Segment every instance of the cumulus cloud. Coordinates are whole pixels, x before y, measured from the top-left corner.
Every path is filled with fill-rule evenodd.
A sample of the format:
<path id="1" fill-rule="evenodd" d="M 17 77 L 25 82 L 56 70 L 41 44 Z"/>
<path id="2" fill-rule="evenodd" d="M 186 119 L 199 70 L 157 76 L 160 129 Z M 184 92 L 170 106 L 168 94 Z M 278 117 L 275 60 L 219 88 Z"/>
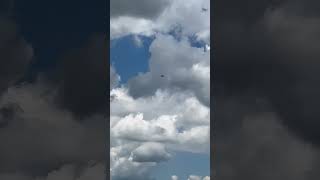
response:
<path id="1" fill-rule="evenodd" d="M 184 151 L 198 153 L 208 152 L 209 142 L 209 108 L 203 105 L 194 97 L 181 93 L 172 94 L 159 91 L 155 96 L 143 98 L 135 99 L 130 96 L 124 88 L 117 88 L 110 93 L 115 94 L 115 98 L 111 103 L 111 117 L 110 121 L 111 131 L 111 155 L 113 163 L 111 163 L 113 177 L 119 177 L 118 174 L 133 176 L 136 172 L 131 169 L 140 168 L 143 177 L 150 167 L 157 165 L 157 163 L 169 160 L 172 156 L 170 151 Z M 202 119 L 194 119 L 188 116 L 188 108 L 184 107 L 194 108 L 195 118 L 197 113 L 202 114 Z M 193 101 L 198 103 L 199 106 L 192 107 Z M 158 107 L 161 108 L 156 111 L 153 109 Z"/>
<path id="2" fill-rule="evenodd" d="M 150 142 L 149 143 L 145 143 L 140 146 L 133 151 L 132 154 L 132 160 L 136 162 L 156 162 L 167 161 L 171 156 L 167 151 L 164 145 L 160 143 L 156 143 Z"/>
<path id="3" fill-rule="evenodd" d="M 132 78 L 129 83 L 113 89 L 110 92 L 113 99 L 110 105 L 110 109 L 111 117 L 110 121 L 111 131 L 111 139 L 113 163 L 111 163 L 111 174 L 114 179 L 151 178 L 148 174 L 150 168 L 155 166 L 160 162 L 168 160 L 170 156 L 168 152 L 173 151 L 177 152 L 182 151 L 197 153 L 208 153 L 210 140 L 209 78 L 210 74 L 209 52 L 205 52 L 202 48 L 192 47 L 186 39 L 179 42 L 170 35 L 158 35 L 155 39 L 150 48 L 151 55 L 150 64 L 150 71 Z M 157 147 L 158 151 L 145 147 L 145 143 L 156 143 L 151 146 Z M 164 77 L 160 76 L 164 73 Z"/>
<path id="4" fill-rule="evenodd" d="M 110 19 L 110 38 L 113 39 L 119 38 L 128 35 L 135 34 L 147 36 L 150 36 L 154 34 L 154 30 L 153 28 L 154 24 L 153 21 L 146 19 L 137 18 L 133 17 L 121 16 L 116 18 Z"/>
<path id="5" fill-rule="evenodd" d="M 210 53 L 209 48 L 210 30 L 210 15 L 209 11 L 203 13 L 202 8 L 209 8 L 210 0 L 197 1 L 193 0 L 186 1 L 176 0 L 173 1 L 149 1 L 138 7 L 128 7 L 121 4 L 126 1 L 120 1 L 111 5 L 118 6 L 114 10 L 110 22 L 110 38 L 114 40 L 128 35 L 132 35 L 137 46 L 142 43 L 140 37 L 143 36 L 152 37 L 153 41 L 150 47 L 149 71 L 145 73 L 140 73 L 136 76 L 129 79 L 128 83 L 113 87 L 110 92 L 112 99 L 110 106 L 111 148 L 111 173 L 113 179 L 153 179 L 149 172 L 151 168 L 170 159 L 176 153 L 182 151 L 194 153 L 209 153 L 210 131 Z M 200 47 L 193 47 L 193 42 L 199 42 L 204 45 Z M 144 11 L 146 7 L 150 8 Z"/>
<path id="6" fill-rule="evenodd" d="M 204 41 L 209 45 L 210 33 L 210 15 L 209 11 L 203 12 L 201 8 L 206 8 L 210 10 L 210 0 L 203 0 L 199 1 L 195 0 L 187 0 L 189 1 L 178 0 L 170 1 L 162 0 L 160 1 L 149 1 L 140 7 L 134 6 L 131 7 L 136 11 L 140 11 L 140 15 L 129 10 L 126 12 L 122 12 L 118 9 L 129 9 L 120 0 L 118 4 L 120 8 L 114 10 L 119 14 L 117 16 L 111 17 L 110 24 L 111 29 L 110 30 L 111 34 L 110 35 L 111 39 L 117 38 L 128 35 L 133 34 L 138 34 L 148 36 L 154 35 L 158 32 L 162 32 L 167 33 L 174 30 L 178 27 L 183 28 L 182 35 L 189 36 L 196 36 L 200 40 Z M 148 5 L 149 10 L 141 11 L 143 7 L 145 9 Z M 147 12 L 151 11 L 152 9 L 152 14 Z M 153 10 L 154 7 L 157 10 Z M 112 3 L 111 6 L 112 9 Z"/>
<path id="7" fill-rule="evenodd" d="M 186 38 L 178 41 L 171 36 L 162 35 L 158 34 L 150 47 L 150 51 L 151 55 L 149 68 L 150 72 L 138 76 L 129 80 L 128 85 L 130 94 L 134 97 L 148 96 L 154 94 L 157 89 L 165 89 L 189 91 L 193 92 L 201 102 L 208 106 L 209 106 L 210 83 L 210 51 L 204 52 L 202 48 L 196 48 L 191 46 L 189 41 Z M 140 91 L 139 88 L 144 88 L 144 91 Z M 164 77 L 160 77 L 163 73 Z"/>
<path id="8" fill-rule="evenodd" d="M 150 141 L 163 142 L 168 141 L 170 146 L 185 150 L 186 151 L 203 151 L 209 142 L 209 108 L 203 105 L 194 97 L 189 94 L 178 93 L 172 94 L 159 91 L 155 96 L 144 98 L 134 99 L 127 94 L 125 90 L 121 89 L 116 89 L 111 93 L 115 95 L 115 99 L 111 104 L 111 134 L 112 136 L 128 140 L 137 141 Z M 159 107 L 160 109 L 156 111 L 153 109 Z M 189 114 L 191 110 L 194 114 Z"/>

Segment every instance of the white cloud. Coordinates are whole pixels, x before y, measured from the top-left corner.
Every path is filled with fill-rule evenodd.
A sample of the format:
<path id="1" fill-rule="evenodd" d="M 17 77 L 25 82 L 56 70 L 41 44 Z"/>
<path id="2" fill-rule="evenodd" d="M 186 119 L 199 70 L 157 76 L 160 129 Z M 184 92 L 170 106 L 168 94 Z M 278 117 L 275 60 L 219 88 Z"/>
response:
<path id="1" fill-rule="evenodd" d="M 116 98 L 111 104 L 111 136 L 133 141 L 143 142 L 144 141 L 168 142 L 169 147 L 173 147 L 177 149 L 194 152 L 204 151 L 209 141 L 209 119 L 210 113 L 209 108 L 203 105 L 194 97 L 189 94 L 179 93 L 170 94 L 162 91 L 158 91 L 155 96 L 144 98 L 134 99 L 128 95 L 123 88 L 113 89 L 112 94 L 114 94 Z"/>
<path id="2" fill-rule="evenodd" d="M 113 66 L 110 66 L 110 88 L 112 89 L 117 87 L 120 81 L 120 77 L 117 73 Z"/>
<path id="3" fill-rule="evenodd" d="M 205 180 L 210 180 L 210 177 L 208 176 L 206 176 L 202 179 Z"/>
<path id="4" fill-rule="evenodd" d="M 182 41 L 178 42 L 170 36 L 160 35 L 157 42 L 157 38 L 154 43 L 150 48 L 151 55 L 150 66 L 150 72 L 139 75 L 129 82 L 128 87 L 124 86 L 112 89 L 111 96 L 115 97 L 111 103 L 111 117 L 110 121 L 111 129 L 112 157 L 113 157 L 112 170 L 113 177 L 119 178 L 132 177 L 137 174 L 137 178 L 143 176 L 144 178 L 150 167 L 156 166 L 159 161 L 155 158 L 152 162 L 135 162 L 133 156 L 136 149 L 146 143 L 157 143 L 171 151 L 184 151 L 198 153 L 208 152 L 210 143 L 209 128 L 210 124 L 209 93 L 209 77 L 210 79 L 209 57 L 208 53 L 199 48 L 191 47 L 187 41 Z M 133 89 L 137 92 L 142 94 L 134 98 L 129 92 Z M 150 157 L 146 151 L 142 151 L 146 154 L 140 156 L 150 160 L 155 157 Z M 162 151 L 160 154 L 165 156 L 168 151 Z M 160 74 L 165 74 L 164 78 L 160 78 Z M 139 83 L 132 83 L 135 81 Z"/>
<path id="5" fill-rule="evenodd" d="M 158 34 L 150 47 L 150 51 L 151 55 L 149 68 L 151 72 L 139 75 L 129 80 L 128 85 L 130 94 L 136 97 L 151 95 L 159 89 L 165 89 L 190 91 L 195 94 L 200 101 L 209 107 L 210 91 L 210 51 L 205 52 L 202 48 L 198 48 L 192 47 L 186 38 L 185 38 L 180 41 L 175 40 L 172 36 Z M 164 74 L 164 78 L 160 76 Z M 141 89 L 145 89 L 142 92 Z"/>
<path id="6" fill-rule="evenodd" d="M 172 177 L 171 175 L 171 180 L 178 180 L 179 179 L 178 176 L 174 175 Z"/>
<path id="7" fill-rule="evenodd" d="M 110 19 L 110 38 L 113 39 L 122 37 L 128 35 L 135 34 L 147 36 L 150 36 L 154 34 L 154 22 L 150 20 L 141 18 L 129 17 L 125 16 L 121 16 L 113 19 Z"/>
<path id="8" fill-rule="evenodd" d="M 188 178 L 188 180 L 201 180 L 201 176 L 194 175 L 190 175 Z"/>
<path id="9" fill-rule="evenodd" d="M 210 34 L 210 11 L 203 12 L 202 8 L 210 9 L 210 0 L 173 0 L 169 3 L 164 1 L 150 1 L 141 5 L 143 7 L 145 5 L 153 7 L 157 7 L 157 11 L 153 11 L 153 13 L 147 13 L 150 15 L 146 15 L 144 12 L 140 12 L 141 15 L 134 15 L 138 13 L 130 13 L 126 12 L 120 13 L 115 17 L 111 17 L 110 25 L 111 39 L 119 38 L 119 37 L 131 34 L 142 34 L 148 36 L 153 35 L 157 32 L 168 32 L 174 29 L 177 25 L 181 27 L 183 31 L 182 34 L 185 36 L 191 36 L 195 35 L 198 40 L 202 40 L 209 44 Z M 129 9 L 124 7 L 123 7 L 125 9 Z"/>
<path id="10" fill-rule="evenodd" d="M 134 35 L 133 38 L 134 44 L 138 47 L 142 47 L 143 43 L 142 39 L 137 35 Z"/>
<path id="11" fill-rule="evenodd" d="M 133 161 L 138 162 L 157 162 L 166 161 L 170 159 L 171 158 L 171 154 L 167 152 L 165 145 L 161 144 L 162 143 L 146 142 L 148 143 L 144 143 L 133 151 L 131 155 Z"/>
<path id="12" fill-rule="evenodd" d="M 111 39 L 116 39 L 128 35 L 133 35 L 137 47 L 143 43 L 139 37 L 144 36 L 151 36 L 155 38 L 149 49 L 151 55 L 149 63 L 149 72 L 132 77 L 127 84 L 119 86 L 113 86 L 109 94 L 114 98 L 111 102 L 110 120 L 111 132 L 111 173 L 113 179 L 152 179 L 148 171 L 159 163 L 167 160 L 176 152 L 183 151 L 197 153 L 208 153 L 210 141 L 210 64 L 210 41 L 210 15 L 209 11 L 203 12 L 202 8 L 209 8 L 209 0 L 173 0 L 168 3 L 148 1 L 140 7 L 126 11 L 115 12 L 110 21 L 111 33 Z M 205 47 L 198 48 L 192 46 L 189 39 L 194 36 L 196 41 L 201 41 L 206 43 Z M 161 4 L 154 13 L 146 12 L 139 12 L 146 6 L 153 6 L 157 4 Z M 179 34 L 179 38 L 169 35 L 169 32 L 174 30 Z M 123 1 L 119 2 L 119 9 L 129 7 L 120 7 Z"/>
<path id="13" fill-rule="evenodd" d="M 206 176 L 202 178 L 201 176 L 193 175 L 189 175 L 188 180 L 210 180 L 210 176 Z M 171 180 L 177 180 L 180 178 L 178 176 L 174 175 L 172 177 L 171 175 Z"/>

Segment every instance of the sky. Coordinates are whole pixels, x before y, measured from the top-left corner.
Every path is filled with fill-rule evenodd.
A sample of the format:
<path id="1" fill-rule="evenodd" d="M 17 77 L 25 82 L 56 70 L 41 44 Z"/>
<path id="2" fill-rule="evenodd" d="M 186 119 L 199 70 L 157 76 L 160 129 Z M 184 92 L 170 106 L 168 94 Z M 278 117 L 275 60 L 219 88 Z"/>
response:
<path id="1" fill-rule="evenodd" d="M 111 88 L 110 92 L 112 99 L 110 103 L 111 152 L 111 176 L 113 180 L 170 179 L 194 179 L 205 180 L 210 179 L 210 61 L 210 0 L 172 0 L 148 0 L 129 1 L 123 0 L 111 0 L 110 37 L 111 41 L 110 52 L 110 83 Z M 138 2 L 142 6 L 135 6 Z M 206 7 L 207 11 L 201 9 Z"/>

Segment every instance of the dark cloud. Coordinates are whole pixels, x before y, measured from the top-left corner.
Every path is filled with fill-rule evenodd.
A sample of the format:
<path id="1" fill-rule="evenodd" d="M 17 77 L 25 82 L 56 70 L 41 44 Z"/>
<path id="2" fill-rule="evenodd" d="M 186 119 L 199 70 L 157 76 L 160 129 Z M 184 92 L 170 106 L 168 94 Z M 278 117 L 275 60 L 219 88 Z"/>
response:
<path id="1" fill-rule="evenodd" d="M 33 56 L 33 50 L 29 44 L 24 40 L 18 32 L 16 24 L 6 17 L 0 16 L 0 93 L 2 92 L 11 85 L 12 85 L 22 77 L 26 71 L 31 60 Z"/>
<path id="2" fill-rule="evenodd" d="M 3 94 L 0 104 L 1 121 L 5 122 L 0 130 L 0 139 L 2 143 L 0 151 L 0 173 L 9 172 L 7 173 L 20 172 L 35 175 L 46 175 L 51 171 L 65 164 L 69 164 L 82 165 L 90 161 L 100 161 L 104 162 L 106 151 L 105 145 L 107 131 L 105 127 L 106 119 L 100 115 L 92 116 L 80 122 L 68 111 L 57 107 L 53 101 L 54 93 L 50 86 L 46 86 L 38 82 L 38 84 L 26 84 L 20 87 L 11 87 L 7 93 Z"/>
<path id="3" fill-rule="evenodd" d="M 12 0 L 0 0 L 0 15 L 3 16 L 8 16 L 12 15 L 14 6 L 14 1 Z"/>
<path id="4" fill-rule="evenodd" d="M 214 26 L 213 30 L 214 38 L 214 81 L 213 85 L 215 100 L 215 107 L 216 161 L 217 179 L 282 179 L 317 179 L 319 175 L 316 170 L 319 166 L 320 124 L 320 115 L 319 111 L 320 101 L 320 56 L 319 52 L 320 25 L 319 2 L 312 0 L 303 1 L 299 0 L 260 1 L 248 0 L 244 1 L 224 0 L 219 0 L 214 2 Z M 266 112 L 272 112 L 273 116 L 265 115 Z"/>
<path id="5" fill-rule="evenodd" d="M 157 17 L 170 3 L 170 1 L 166 0 L 140 0 L 136 1 L 124 0 L 111 0 L 110 3 L 110 17 L 127 16 L 140 17 L 148 19 L 151 19 Z"/>
<path id="6" fill-rule="evenodd" d="M 270 102 L 275 110 L 282 118 L 285 124 L 302 137 L 316 144 L 320 144 L 320 135 L 316 129 L 320 128 L 318 121 L 320 115 L 317 108 L 320 104 L 319 83 L 320 82 L 319 75 L 320 64 L 318 60 L 320 56 L 318 49 L 319 45 L 320 21 L 320 13 L 318 16 L 314 7 L 317 7 L 318 2 L 314 1 L 253 1 L 237 2 L 230 0 L 230 2 L 218 1 L 215 4 L 215 27 L 214 31 L 215 37 L 215 80 L 216 92 L 215 96 L 219 97 L 240 96 L 245 96 L 249 102 L 250 97 L 266 97 Z"/>
<path id="7" fill-rule="evenodd" d="M 288 132 L 286 128 L 278 121 L 277 116 L 271 113 L 263 113 L 265 114 L 246 116 L 242 123 L 237 129 L 228 134 L 224 134 L 224 138 L 219 138 L 217 141 L 216 152 L 219 163 L 216 167 L 216 178 L 224 180 L 240 179 L 253 180 L 257 179 L 266 180 L 272 179 L 277 180 L 287 180 L 298 179 L 310 180 L 317 179 L 319 175 L 318 170 L 319 156 L 319 152 L 315 149 L 311 145 L 299 140 L 295 136 Z"/>
<path id="8" fill-rule="evenodd" d="M 90 115 L 97 112 L 106 111 L 107 109 L 109 86 L 108 61 L 106 37 L 107 36 L 99 34 L 91 38 L 88 44 L 81 48 L 73 50 L 64 57 L 61 62 L 61 65 L 58 70 L 61 70 L 60 77 L 61 84 L 60 91 L 61 101 L 63 106 L 73 111 L 77 115 L 83 116 Z"/>
<path id="9" fill-rule="evenodd" d="M 80 167 L 90 161 L 105 162 L 107 136 L 108 132 L 105 125 L 108 118 L 96 113 L 100 110 L 106 112 L 106 108 L 108 89 L 108 68 L 106 43 L 104 35 L 93 36 L 84 47 L 73 51 L 62 60 L 61 73 L 57 81 L 53 82 L 44 78 L 30 84 L 26 83 L 16 84 L 18 80 L 24 76 L 33 56 L 32 48 L 23 39 L 19 33 L 15 24 L 9 19 L 5 17 L 0 17 L 0 112 L 0 139 L 1 143 L 0 154 L 0 177 L 6 173 L 13 174 L 22 174 L 38 176 L 47 176 L 49 172 L 58 169 L 66 164 L 74 164 Z M 76 115 L 83 115 L 81 123 Z M 62 106 L 55 103 L 60 102 Z"/>

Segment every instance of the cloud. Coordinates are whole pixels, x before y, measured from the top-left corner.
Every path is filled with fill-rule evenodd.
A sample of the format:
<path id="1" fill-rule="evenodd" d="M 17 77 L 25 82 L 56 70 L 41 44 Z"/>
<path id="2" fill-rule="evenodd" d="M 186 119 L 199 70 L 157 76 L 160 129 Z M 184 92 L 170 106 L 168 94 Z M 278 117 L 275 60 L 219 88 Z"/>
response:
<path id="1" fill-rule="evenodd" d="M 273 111 L 281 117 L 280 120 L 294 134 L 315 145 L 319 144 L 318 122 L 319 114 L 317 109 L 319 102 L 318 70 L 320 66 L 318 62 L 319 56 L 317 48 L 319 47 L 317 39 L 320 28 L 318 27 L 319 14 L 313 7 L 317 6 L 319 2 L 313 1 L 302 1 L 298 0 L 292 1 L 277 1 L 277 3 L 271 3 L 268 1 L 245 1 L 253 7 L 248 9 L 244 4 L 231 0 L 229 1 L 219 1 L 216 5 L 217 9 L 215 16 L 216 27 L 215 32 L 216 36 L 215 41 L 216 45 L 215 54 L 215 94 L 216 98 L 227 99 L 231 97 L 238 97 L 243 102 L 248 104 L 253 103 L 255 98 L 265 98 L 269 103 L 269 107 L 263 111 Z"/>
<path id="2" fill-rule="evenodd" d="M 141 39 L 142 38 L 137 35 L 134 35 L 133 38 L 134 44 L 138 47 L 142 47 L 143 44 L 143 40 Z"/>
<path id="3" fill-rule="evenodd" d="M 218 179 L 226 180 L 237 179 L 262 179 L 282 179 L 316 179 L 319 175 L 317 171 L 319 164 L 319 115 L 318 111 L 319 99 L 318 75 L 319 65 L 318 41 L 319 23 L 319 12 L 315 10 L 319 3 L 313 0 L 307 1 L 296 0 L 292 1 L 253 1 L 249 0 L 242 2 L 231 0 L 215 1 L 215 41 L 215 84 L 214 82 L 216 133 L 215 144 L 211 146 L 216 150 L 215 157 L 217 166 L 211 170 L 216 172 Z"/>
<path id="4" fill-rule="evenodd" d="M 114 40 L 132 34 L 137 44 L 143 43 L 137 37 L 149 36 L 154 40 L 149 48 L 151 56 L 149 62 L 149 72 L 139 74 L 129 79 L 128 83 L 118 86 L 112 86 L 110 93 L 112 100 L 110 105 L 111 149 L 111 169 L 112 179 L 152 179 L 150 169 L 167 160 L 176 153 L 182 151 L 196 153 L 209 153 L 210 131 L 210 94 L 209 90 L 210 84 L 210 54 L 209 50 L 210 28 L 210 13 L 201 12 L 203 7 L 209 8 L 210 1 L 206 0 L 198 1 L 186 1 L 174 0 L 166 4 L 161 1 L 156 2 L 150 1 L 139 7 L 134 7 L 126 12 L 120 13 L 125 6 L 117 9 L 110 21 L 110 38 Z M 142 9 L 148 6 L 157 7 L 152 14 Z M 193 42 L 199 42 L 204 45 L 200 47 L 193 47 Z M 118 1 L 119 6 L 124 1 Z"/>
<path id="5" fill-rule="evenodd" d="M 104 162 L 105 158 L 105 138 L 106 132 L 105 121 L 109 119 L 89 108 L 90 116 L 80 118 L 74 115 L 78 108 L 73 106 L 77 97 L 82 100 L 81 107 L 93 105 L 88 99 L 94 99 L 93 94 L 105 97 L 107 93 L 101 94 L 99 89 L 95 89 L 102 80 L 105 87 L 109 87 L 103 75 L 107 72 L 102 66 L 106 57 L 102 57 L 106 49 L 102 48 L 105 40 L 100 36 L 93 37 L 86 47 L 65 59 L 63 66 L 63 72 L 58 81 L 52 81 L 42 76 L 34 83 L 19 82 L 26 72 L 33 58 L 33 48 L 23 38 L 20 34 L 16 24 L 6 17 L 0 17 L 0 62 L 0 139 L 3 143 L 0 152 L 0 175 L 1 179 L 31 180 L 36 178 L 49 180 L 60 179 L 95 179 L 92 175 L 95 168 L 80 168 L 89 161 Z M 72 92 L 72 97 L 61 96 L 61 92 L 67 93 L 76 88 L 80 88 Z M 77 173 L 71 172 L 73 168 L 79 169 Z M 94 88 L 87 91 L 84 87 Z M 103 172 L 104 177 L 110 173 Z M 61 107 L 61 102 L 66 103 Z M 66 165 L 71 164 L 72 168 Z M 86 77 L 81 76 L 86 73 Z M 62 102 L 60 98 L 65 98 Z M 105 166 L 102 162 L 101 166 Z"/>
<path id="6" fill-rule="evenodd" d="M 206 176 L 202 178 L 201 176 L 193 175 L 189 175 L 188 180 L 210 180 L 210 177 L 208 176 Z M 178 180 L 179 179 L 178 176 L 174 175 L 172 177 L 171 175 L 171 180 Z"/>
<path id="7" fill-rule="evenodd" d="M 17 82 L 23 76 L 27 69 L 29 64 L 33 57 L 33 49 L 21 36 L 18 31 L 16 24 L 6 17 L 0 16 L 0 57 L 1 61 L 0 62 L 0 94 L 4 91 L 10 86 Z"/>
<path id="8" fill-rule="evenodd" d="M 77 49 L 66 56 L 58 68 L 56 79 L 49 79 L 41 75 L 35 82 L 21 82 L 29 69 L 34 58 L 33 48 L 20 33 L 19 26 L 11 18 L 13 1 L 0 1 L 0 131 L 0 141 L 2 142 L 0 152 L 0 179 L 11 180 L 76 180 L 103 179 L 110 174 L 105 171 L 106 167 L 105 161 L 106 153 L 105 149 L 106 135 L 110 131 L 105 129 L 105 122 L 110 120 L 96 109 L 108 112 L 103 106 L 107 102 L 100 103 L 107 94 L 107 64 L 106 60 L 105 35 L 94 35 L 83 48 Z M 86 116 L 79 117 L 79 111 L 84 112 Z"/>
<path id="9" fill-rule="evenodd" d="M 78 49 L 75 49 L 68 53 L 62 58 L 60 67 L 58 69 L 62 71 L 58 72 L 59 80 L 59 84 L 60 88 L 59 93 L 61 105 L 69 109 L 77 115 L 82 116 L 86 116 L 106 110 L 108 89 L 108 71 L 106 70 L 108 67 L 107 56 L 107 45 L 105 42 L 105 35 L 101 34 L 93 35 L 85 46 Z"/>
<path id="10" fill-rule="evenodd" d="M 154 34 L 153 28 L 154 24 L 151 20 L 139 18 L 129 17 L 125 16 L 121 16 L 116 18 L 110 19 L 110 38 L 113 39 L 119 38 L 127 35 L 136 34 L 147 36 L 150 36 Z"/>
<path id="11" fill-rule="evenodd" d="M 52 90 L 50 86 L 46 86 L 42 84 L 26 84 L 21 87 L 11 87 L 7 93 L 3 94 L 0 104 L 1 109 L 6 108 L 11 111 L 11 115 L 6 117 L 7 124 L 0 129 L 0 137 L 3 147 L 0 151 L 1 158 L 0 167 L 0 172 L 6 172 L 19 171 L 38 175 L 45 174 L 53 168 L 57 168 L 66 163 L 84 163 L 93 160 L 99 161 L 104 160 L 105 154 L 105 149 L 104 144 L 106 131 L 103 125 L 105 121 L 104 117 L 100 115 L 93 116 L 89 118 L 84 119 L 82 123 L 75 119 L 71 112 L 59 108 L 53 103 L 54 97 L 54 89 Z"/>
<path id="12" fill-rule="evenodd" d="M 36 177 L 20 174 L 0 174 L 0 178 L 2 179 L 9 180 L 88 180 L 92 179 L 101 180 L 105 179 L 105 170 L 103 165 L 99 164 L 93 165 L 89 165 L 83 168 L 81 173 L 80 171 L 80 174 L 77 169 L 74 165 L 70 164 L 64 166 L 57 170 L 50 172 L 47 176 L 43 177 L 42 176 Z"/>
<path id="13" fill-rule="evenodd" d="M 145 143 L 140 146 L 133 151 L 132 153 L 132 157 L 133 161 L 138 162 L 160 162 L 169 160 L 171 157 L 171 155 L 167 152 L 166 148 L 163 144 L 150 142 L 151 143 Z"/>
<path id="14" fill-rule="evenodd" d="M 129 80 L 128 84 L 129 92 L 133 97 L 137 97 L 146 96 L 154 94 L 157 89 L 165 89 L 190 91 L 194 93 L 200 101 L 209 107 L 210 73 L 210 51 L 204 52 L 202 48 L 196 48 L 191 46 L 189 41 L 185 39 L 178 41 L 171 36 L 162 35 L 158 34 L 150 47 L 150 51 L 151 55 L 150 60 L 150 72 L 139 75 Z M 160 77 L 163 73 L 164 77 Z M 143 91 L 139 90 L 143 87 Z"/>
<path id="15" fill-rule="evenodd" d="M 216 166 L 217 178 L 225 180 L 237 178 L 238 179 L 273 179 L 277 180 L 290 179 L 314 179 L 318 176 L 312 175 L 316 170 L 319 153 L 318 150 L 311 145 L 302 141 L 288 131 L 279 121 L 277 116 L 273 113 L 265 113 L 267 114 L 252 115 L 248 115 L 245 117 L 241 126 L 231 132 L 223 133 L 218 129 L 220 137 L 216 139 L 216 153 L 217 163 L 220 166 Z"/>
<path id="16" fill-rule="evenodd" d="M 0 16 L 7 17 L 11 15 L 12 15 L 13 11 L 13 9 L 14 1 L 12 0 L 4 0 L 0 1 Z"/>
<path id="17" fill-rule="evenodd" d="M 194 175 L 190 175 L 188 178 L 188 180 L 201 180 L 201 177 L 199 176 Z"/>
<path id="18" fill-rule="evenodd" d="M 178 176 L 174 175 L 172 177 L 171 175 L 171 180 L 178 180 Z"/>
<path id="19" fill-rule="evenodd" d="M 186 150 L 187 151 L 203 151 L 209 141 L 209 109 L 189 94 L 177 93 L 171 94 L 159 91 L 155 96 L 146 98 L 134 99 L 127 94 L 123 89 L 116 89 L 110 94 L 115 94 L 115 99 L 111 104 L 111 134 L 112 136 L 128 140 L 141 142 L 146 141 L 151 141 L 177 143 L 177 148 Z M 151 110 L 159 107 L 158 111 Z M 192 115 L 188 112 L 193 111 Z"/>
<path id="20" fill-rule="evenodd" d="M 139 17 L 147 19 L 151 19 L 157 17 L 163 10 L 166 7 L 170 4 L 170 0 L 140 0 L 133 2 L 129 0 L 111 0 L 110 3 L 110 14 L 111 18 L 122 16 L 126 16 Z M 139 6 L 136 5 L 139 4 Z"/>
<path id="21" fill-rule="evenodd" d="M 134 34 L 138 34 L 147 36 L 151 36 L 156 34 L 159 32 L 167 33 L 174 30 L 177 26 L 182 28 L 183 30 L 182 34 L 185 36 L 196 36 L 200 40 L 202 40 L 209 44 L 210 35 L 209 31 L 210 27 L 210 15 L 209 11 L 202 12 L 203 7 L 210 9 L 210 0 L 203 0 L 199 1 L 193 0 L 185 1 L 181 0 L 177 0 L 171 1 L 162 0 L 160 1 L 149 1 L 145 3 L 140 7 L 135 6 L 131 6 L 135 11 L 139 11 L 139 14 L 129 10 L 123 14 L 119 13 L 118 16 L 112 16 L 110 23 L 110 35 L 111 39 L 119 38 L 128 35 Z M 149 10 L 144 10 L 141 8 L 146 8 L 148 6 Z M 120 4 L 125 1 L 119 1 L 118 4 Z M 118 9 L 113 10 L 119 12 L 121 12 Z M 127 7 L 121 7 L 124 9 L 128 9 Z M 147 12 L 152 11 L 152 14 Z M 112 9 L 112 3 L 111 6 Z"/>
<path id="22" fill-rule="evenodd" d="M 183 151 L 197 153 L 208 153 L 210 141 L 209 135 L 210 117 L 210 111 L 208 105 L 204 103 L 209 101 L 209 90 L 205 90 L 205 87 L 209 87 L 209 78 L 208 65 L 209 57 L 203 49 L 192 47 L 186 40 L 182 42 L 178 42 L 169 35 L 161 35 L 150 48 L 151 56 L 150 67 L 150 71 L 145 74 L 141 74 L 130 80 L 128 84 L 113 88 L 110 93 L 113 99 L 110 105 L 111 120 L 110 118 L 111 133 L 112 175 L 113 179 L 151 178 L 149 171 L 160 162 L 167 160 L 169 156 L 168 152 L 176 152 Z M 137 93 L 141 93 L 141 96 L 132 96 L 133 84 Z M 158 151 L 150 148 L 149 144 L 157 144 Z M 187 68 L 198 70 L 194 74 L 190 75 L 190 70 Z M 144 78 L 149 79 L 144 83 L 133 83 L 133 81 L 142 82 Z M 203 91 L 198 91 L 197 86 L 203 86 Z M 161 56 L 164 49 L 166 52 L 166 57 Z M 174 69 L 181 72 L 173 72 L 169 69 Z M 160 74 L 165 74 L 164 78 L 160 78 Z M 191 57 L 185 55 L 187 51 Z M 176 51 L 169 50 L 174 47 Z M 166 72 L 160 72 L 162 70 Z M 201 80 L 201 82 L 195 82 Z"/>
<path id="23" fill-rule="evenodd" d="M 117 87 L 120 81 L 120 77 L 117 73 L 113 66 L 110 66 L 110 89 L 113 89 Z"/>
<path id="24" fill-rule="evenodd" d="M 202 179 L 205 180 L 210 180 L 210 177 L 208 176 L 206 176 Z"/>
<path id="25" fill-rule="evenodd" d="M 189 93 L 183 93 L 181 91 L 174 93 L 170 91 L 157 91 L 153 96 L 143 97 L 135 99 L 128 94 L 128 90 L 124 87 L 119 87 L 111 90 L 111 94 L 114 98 L 111 104 L 111 119 L 110 123 L 111 129 L 111 171 L 113 179 L 147 179 L 152 177 L 148 174 L 149 170 L 160 162 L 167 160 L 170 156 L 165 148 L 169 150 L 179 151 L 202 152 L 207 150 L 209 143 L 209 111 L 208 107 L 203 105 L 196 97 Z"/>

